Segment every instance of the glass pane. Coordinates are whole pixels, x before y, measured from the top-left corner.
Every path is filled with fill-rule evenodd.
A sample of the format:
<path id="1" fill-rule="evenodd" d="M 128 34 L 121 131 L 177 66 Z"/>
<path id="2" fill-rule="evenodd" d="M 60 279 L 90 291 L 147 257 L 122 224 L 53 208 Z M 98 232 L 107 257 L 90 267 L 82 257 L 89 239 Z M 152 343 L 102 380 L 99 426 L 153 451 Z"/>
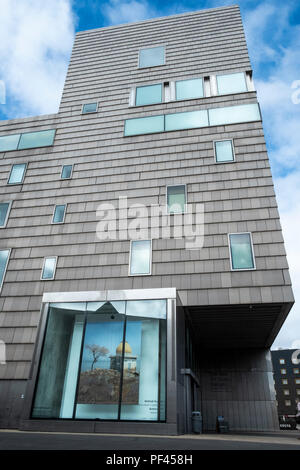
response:
<path id="1" fill-rule="evenodd" d="M 125 351 L 123 369 L 123 376 L 121 410 L 121 419 L 128 420 L 152 420 L 157 421 L 159 418 L 158 406 L 159 400 L 160 378 L 160 335 L 159 320 L 155 319 L 136 317 L 127 317 Z"/>
<path id="2" fill-rule="evenodd" d="M 56 263 L 56 258 L 45 258 L 42 276 L 42 279 L 52 279 L 54 276 L 55 269 Z"/>
<path id="3" fill-rule="evenodd" d="M 87 305 L 87 310 L 88 312 L 101 313 L 101 314 L 106 313 L 116 313 L 114 314 L 120 313 L 125 314 L 125 301 L 100 301 L 98 302 L 88 302 Z"/>
<path id="4" fill-rule="evenodd" d="M 95 112 L 97 111 L 97 101 L 96 103 L 92 103 L 86 104 L 83 105 L 82 113 L 86 113 Z"/>
<path id="5" fill-rule="evenodd" d="M 138 240 L 136 241 L 132 241 L 131 246 L 130 275 L 142 274 L 150 274 L 151 246 L 151 240 Z"/>
<path id="6" fill-rule="evenodd" d="M 242 73 L 227 74 L 223 75 L 218 75 L 217 78 L 218 93 L 221 94 L 230 94 L 235 93 L 246 92 L 247 90 L 246 82 L 244 73 L 240 72 Z"/>
<path id="7" fill-rule="evenodd" d="M 230 234 L 230 245 L 232 261 L 232 269 L 254 269 L 254 262 L 252 252 L 251 241 L 250 234 L 246 233 L 247 234 Z"/>
<path id="8" fill-rule="evenodd" d="M 71 177 L 72 171 L 72 165 L 64 165 L 62 169 L 61 178 L 63 179 L 67 179 Z"/>
<path id="9" fill-rule="evenodd" d="M 153 318 L 166 319 L 166 300 L 162 299 L 163 300 L 158 299 L 156 300 L 145 300 L 127 301 L 126 315 L 129 316 L 150 317 Z"/>
<path id="10" fill-rule="evenodd" d="M 146 105 L 150 104 L 159 103 L 162 101 L 162 87 L 161 83 L 156 85 L 146 86 L 136 88 L 136 106 L 142 105 Z"/>
<path id="11" fill-rule="evenodd" d="M 220 125 L 238 123 L 256 121 L 262 120 L 261 119 L 258 103 L 248 104 L 221 108 L 209 109 L 209 119 L 210 125 Z"/>
<path id="12" fill-rule="evenodd" d="M 219 141 L 215 142 L 216 161 L 219 162 L 233 161 L 234 159 L 232 144 L 232 143 L 231 139 L 226 141 Z"/>
<path id="13" fill-rule="evenodd" d="M 78 391 L 76 411 L 76 418 L 87 419 L 118 419 L 120 384 L 122 365 L 124 322 L 125 316 L 117 313 L 112 306 L 109 314 L 105 308 L 103 315 L 100 308 L 96 314 L 88 314 L 83 347 L 81 367 Z"/>
<path id="14" fill-rule="evenodd" d="M 203 97 L 203 85 L 201 77 L 200 79 L 196 79 L 177 81 L 176 84 L 176 98 L 177 100 L 188 99 L 199 98 Z"/>
<path id="15" fill-rule="evenodd" d="M 164 132 L 164 118 L 163 114 L 158 116 L 154 116 L 143 118 L 129 119 L 125 121 L 125 136 L 144 134 L 158 132 Z"/>
<path id="16" fill-rule="evenodd" d="M 75 398 L 78 370 L 83 330 L 85 303 L 75 305 L 77 308 L 73 310 L 62 309 L 50 306 L 47 327 L 43 349 L 32 416 L 36 418 L 72 418 Z"/>
<path id="17" fill-rule="evenodd" d="M 16 150 L 18 146 L 18 143 L 20 138 L 20 134 L 15 134 L 17 135 L 1 136 L 0 139 L 0 152 L 7 151 Z"/>
<path id="18" fill-rule="evenodd" d="M 6 220 L 7 215 L 10 204 L 10 203 L 6 202 L 8 203 L 0 203 L 0 227 L 4 227 Z"/>
<path id="19" fill-rule="evenodd" d="M 53 144 L 55 133 L 55 129 L 51 129 L 51 130 L 42 131 L 22 134 L 21 137 L 18 148 L 19 149 L 33 148 L 38 147 L 49 146 Z"/>
<path id="20" fill-rule="evenodd" d="M 158 46 L 160 47 L 155 47 L 151 48 L 141 49 L 139 53 L 139 67 L 149 67 L 153 66 L 162 65 L 164 64 L 164 47 L 162 46 Z"/>
<path id="21" fill-rule="evenodd" d="M 10 251 L 8 250 L 0 250 L 0 289 L 1 287 L 4 279 L 4 275 L 8 261 Z"/>
<path id="22" fill-rule="evenodd" d="M 25 170 L 26 168 L 26 164 L 16 164 L 12 166 L 12 168 L 8 182 L 8 184 L 11 184 L 22 183 L 24 175 Z"/>
<path id="23" fill-rule="evenodd" d="M 167 201 L 168 213 L 181 213 L 185 212 L 185 205 L 186 201 L 185 194 L 185 188 L 184 184 L 179 186 L 171 186 L 167 187 Z"/>
<path id="24" fill-rule="evenodd" d="M 53 223 L 62 223 L 64 220 L 65 210 L 66 206 L 64 205 L 57 205 L 55 208 L 54 214 L 53 217 Z"/>
<path id="25" fill-rule="evenodd" d="M 207 110 L 201 110 L 203 111 L 198 111 L 170 114 L 165 116 L 165 130 L 168 131 L 185 129 L 203 127 L 208 125 L 208 117 Z"/>

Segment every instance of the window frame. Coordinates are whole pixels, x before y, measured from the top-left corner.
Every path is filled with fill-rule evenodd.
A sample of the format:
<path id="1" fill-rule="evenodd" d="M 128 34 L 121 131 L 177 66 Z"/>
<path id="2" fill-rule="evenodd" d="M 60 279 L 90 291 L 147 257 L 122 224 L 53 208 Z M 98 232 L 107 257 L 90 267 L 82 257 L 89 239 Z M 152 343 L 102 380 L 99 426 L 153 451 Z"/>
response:
<path id="1" fill-rule="evenodd" d="M 7 271 L 10 258 L 12 249 L 10 248 L 1 248 L 0 251 L 7 251 L 8 249 L 8 255 L 6 263 L 4 270 L 2 279 L 0 281 L 0 294 L 1 294 L 6 274 Z"/>
<path id="2" fill-rule="evenodd" d="M 56 270 L 57 264 L 58 256 L 46 256 L 45 258 L 44 256 L 43 263 L 40 278 L 41 281 L 50 281 L 55 279 Z M 53 273 L 53 277 L 49 278 L 43 278 L 43 274 L 45 266 L 46 259 L 52 259 L 54 258 L 55 260 L 55 264 Z"/>
<path id="3" fill-rule="evenodd" d="M 8 220 L 9 216 L 12 206 L 13 201 L 11 200 L 9 201 L 0 201 L 0 204 L 4 203 L 8 203 L 9 204 L 6 215 L 4 222 L 4 224 L 2 225 L 0 225 L 0 229 L 2 229 L 6 228 L 6 227 Z"/>
<path id="4" fill-rule="evenodd" d="M 67 205 L 69 205 L 66 203 L 64 204 L 55 204 L 54 207 L 53 211 L 52 216 L 51 224 L 53 225 L 57 225 L 64 224 L 65 220 L 66 213 L 67 209 Z M 65 206 L 63 220 L 62 222 L 54 222 L 54 218 L 55 212 L 57 206 Z"/>
<path id="5" fill-rule="evenodd" d="M 236 272 L 241 271 L 239 272 L 248 271 L 254 271 L 256 270 L 256 266 L 254 248 L 253 244 L 252 233 L 250 232 L 236 232 L 232 233 L 232 232 L 227 234 L 228 238 L 228 242 L 230 261 L 230 268 L 231 272 Z M 243 235 L 241 234 L 246 234 L 250 235 L 250 244 L 253 262 L 253 267 L 251 268 L 233 268 L 230 239 L 230 235 Z"/>
<path id="6" fill-rule="evenodd" d="M 99 101 L 93 101 L 95 102 L 90 102 L 82 103 L 81 111 L 81 115 L 91 114 L 99 112 L 98 111 L 99 105 Z M 96 110 L 94 111 L 83 112 L 84 106 L 88 105 L 91 104 L 96 104 Z"/>
<path id="7" fill-rule="evenodd" d="M 143 276 L 151 276 L 152 274 L 152 240 L 151 238 L 148 238 L 144 239 L 140 239 L 130 240 L 129 258 L 128 275 L 128 276 L 132 277 Z M 141 273 L 131 274 L 131 263 L 132 247 L 132 243 L 136 242 L 139 241 L 150 241 L 150 250 L 149 269 L 149 273 Z"/>
<path id="8" fill-rule="evenodd" d="M 144 47 L 140 47 L 138 50 L 138 61 L 137 68 L 140 69 L 144 69 L 148 68 L 165 66 L 166 64 L 166 44 L 159 44 L 157 45 L 148 46 Z M 159 47 L 163 47 L 164 49 L 164 62 L 163 64 L 143 66 L 141 68 L 140 63 L 140 52 L 141 50 L 158 48 Z"/>
<path id="9" fill-rule="evenodd" d="M 236 157 L 234 145 L 234 140 L 233 138 L 229 138 L 227 139 L 217 140 L 213 140 L 214 157 L 216 165 L 217 164 L 225 164 L 232 163 L 236 162 Z M 231 160 L 222 161 L 218 161 L 217 158 L 216 143 L 219 142 L 225 142 L 227 141 L 231 141 L 232 152 L 233 154 L 233 159 Z"/>
<path id="10" fill-rule="evenodd" d="M 73 174 L 74 164 L 64 164 L 66 165 L 62 165 L 61 169 L 60 178 L 62 180 L 67 180 L 72 179 Z M 71 169 L 71 173 L 69 177 L 67 178 L 62 178 L 62 176 L 63 168 L 67 166 L 71 166 L 72 167 Z"/>
<path id="11" fill-rule="evenodd" d="M 22 163 L 15 163 L 11 165 L 11 167 L 9 175 L 7 181 L 6 185 L 19 185 L 24 183 L 25 176 L 27 171 L 28 163 L 26 162 Z M 17 165 L 25 165 L 25 166 L 21 182 L 15 182 L 11 183 L 9 182 L 12 172 L 14 166 L 16 166 Z"/>
<path id="12" fill-rule="evenodd" d="M 187 210 L 187 184 L 185 183 L 181 184 L 178 184 L 166 185 L 165 189 L 166 199 L 166 214 L 169 215 L 175 215 L 186 214 Z M 173 212 L 169 212 L 168 201 L 168 188 L 171 187 L 176 187 L 178 186 L 184 186 L 185 190 L 185 196 L 184 211 L 175 213 Z"/>

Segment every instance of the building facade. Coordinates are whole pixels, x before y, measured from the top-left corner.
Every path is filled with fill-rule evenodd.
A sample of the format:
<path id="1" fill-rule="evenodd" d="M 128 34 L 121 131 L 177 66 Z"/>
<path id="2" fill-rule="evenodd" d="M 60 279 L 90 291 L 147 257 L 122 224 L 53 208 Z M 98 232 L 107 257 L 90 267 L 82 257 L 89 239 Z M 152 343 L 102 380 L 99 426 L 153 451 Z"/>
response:
<path id="1" fill-rule="evenodd" d="M 294 417 L 296 413 L 296 404 L 298 399 L 300 402 L 300 351 L 293 349 L 281 349 L 277 350 L 272 350 L 271 354 L 273 366 L 277 405 L 278 416 L 281 429 L 295 429 L 296 425 Z"/>
<path id="2" fill-rule="evenodd" d="M 215 430 L 217 416 L 224 415 L 232 430 L 272 430 L 278 428 L 271 358 L 269 350 L 294 301 L 259 108 L 239 8 L 231 6 L 77 33 L 58 114 L 0 122 L 1 260 L 0 335 L 6 358 L 0 366 L 0 426 L 27 429 L 100 432 L 190 433 L 192 410 L 201 410 L 204 430 Z M 111 358 L 120 344 L 120 367 L 111 367 Z M 125 368 L 127 343 L 136 366 Z"/>

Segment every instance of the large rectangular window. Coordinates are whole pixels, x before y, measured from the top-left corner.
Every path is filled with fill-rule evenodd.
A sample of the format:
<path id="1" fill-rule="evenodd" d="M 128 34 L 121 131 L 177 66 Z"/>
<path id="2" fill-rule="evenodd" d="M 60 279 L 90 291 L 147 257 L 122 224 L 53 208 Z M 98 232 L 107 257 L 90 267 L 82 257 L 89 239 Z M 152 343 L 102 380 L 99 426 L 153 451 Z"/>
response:
<path id="1" fill-rule="evenodd" d="M 225 140 L 223 141 L 216 141 L 214 142 L 215 154 L 215 158 L 217 163 L 230 162 L 234 161 L 234 157 L 233 144 L 232 140 Z"/>
<path id="2" fill-rule="evenodd" d="M 217 85 L 219 94 L 232 94 L 236 93 L 247 92 L 247 86 L 244 72 L 238 72 L 240 73 L 226 74 L 217 76 Z"/>
<path id="3" fill-rule="evenodd" d="M 206 110 L 199 110 L 201 111 L 182 112 L 184 113 L 169 114 L 165 116 L 165 130 L 167 131 L 180 130 L 194 128 L 198 128 L 208 126 L 208 119 Z"/>
<path id="4" fill-rule="evenodd" d="M 152 245 L 151 240 L 137 240 L 131 241 L 130 252 L 130 256 L 129 275 L 147 275 L 151 274 Z"/>
<path id="5" fill-rule="evenodd" d="M 255 269 L 255 265 L 252 245 L 251 234 L 249 233 L 238 233 L 234 234 L 229 234 L 230 257 L 231 259 L 231 268 L 234 270 L 244 270 Z"/>
<path id="6" fill-rule="evenodd" d="M 164 300 L 107 301 L 70 303 L 50 303 L 45 337 L 43 346 L 32 414 L 33 418 L 52 418 L 106 420 L 165 421 L 166 397 L 166 314 L 167 304 Z"/>
<path id="7" fill-rule="evenodd" d="M 34 148 L 53 145 L 54 138 L 55 134 L 55 129 L 50 129 L 52 130 L 48 130 L 28 133 L 21 134 L 20 143 L 19 141 L 18 149 L 23 149 Z"/>
<path id="8" fill-rule="evenodd" d="M 55 275 L 57 259 L 57 257 L 46 257 L 44 260 L 44 261 L 41 278 L 43 280 L 50 280 L 54 279 Z"/>
<path id="9" fill-rule="evenodd" d="M 12 202 L 10 201 L 8 202 L 0 202 L 0 228 L 4 228 L 6 225 L 8 218 Z"/>
<path id="10" fill-rule="evenodd" d="M 159 132 L 164 132 L 164 115 L 158 115 L 160 116 L 155 116 L 140 118 L 129 119 L 125 121 L 125 136 L 145 134 Z"/>
<path id="11" fill-rule="evenodd" d="M 139 52 L 139 67 L 141 68 L 145 67 L 149 67 L 161 65 L 164 65 L 165 61 L 165 50 L 164 46 L 156 46 L 158 47 L 147 48 L 141 49 Z"/>
<path id="12" fill-rule="evenodd" d="M 10 252 L 9 248 L 4 250 L 0 250 L 0 293 L 1 291 L 4 280 L 5 275 L 8 263 Z"/>
<path id="13" fill-rule="evenodd" d="M 27 165 L 28 164 L 25 163 L 21 164 L 15 164 L 12 166 L 10 174 L 8 180 L 8 184 L 20 184 L 23 182 Z"/>
<path id="14" fill-rule="evenodd" d="M 203 83 L 202 78 L 196 78 L 198 79 L 193 79 L 177 81 L 176 84 L 176 100 L 192 99 L 197 98 L 201 98 L 204 96 L 203 91 Z"/>
<path id="15" fill-rule="evenodd" d="M 17 149 L 20 138 L 20 134 L 14 134 L 16 135 L 2 136 L 0 138 L 0 152 L 16 150 Z"/>
<path id="16" fill-rule="evenodd" d="M 64 205 L 56 205 L 54 209 L 53 217 L 52 222 L 54 224 L 59 224 L 64 222 L 66 207 L 65 203 Z"/>
<path id="17" fill-rule="evenodd" d="M 171 214 L 178 213 L 184 213 L 185 211 L 186 199 L 186 186 L 184 185 L 179 185 L 177 186 L 168 186 L 167 189 L 167 212 Z"/>
<path id="18" fill-rule="evenodd" d="M 140 106 L 145 105 L 160 103 L 162 102 L 162 85 L 160 84 L 156 84 L 154 85 L 144 86 L 136 88 L 136 103 L 135 101 L 136 106 Z"/>
<path id="19" fill-rule="evenodd" d="M 257 103 L 256 103 L 220 108 L 209 109 L 209 122 L 211 126 L 220 125 L 239 123 L 256 121 L 261 120 L 260 112 L 259 107 Z"/>

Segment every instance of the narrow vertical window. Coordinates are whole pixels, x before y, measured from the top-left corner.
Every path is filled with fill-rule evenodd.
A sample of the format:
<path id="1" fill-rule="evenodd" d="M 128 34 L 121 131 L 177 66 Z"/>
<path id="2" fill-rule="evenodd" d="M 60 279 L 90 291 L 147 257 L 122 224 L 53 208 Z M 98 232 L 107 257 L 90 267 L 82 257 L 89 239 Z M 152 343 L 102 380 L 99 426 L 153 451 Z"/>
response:
<path id="1" fill-rule="evenodd" d="M 184 185 L 179 185 L 177 186 L 168 186 L 167 189 L 167 211 L 169 214 L 180 213 L 184 213 L 185 211 L 186 199 L 186 186 Z"/>
<path id="2" fill-rule="evenodd" d="M 152 246 L 151 240 L 138 240 L 134 241 L 131 241 L 130 258 L 129 275 L 147 275 L 151 274 L 151 270 Z"/>
<path id="3" fill-rule="evenodd" d="M 8 184 L 21 184 L 23 181 L 26 169 L 26 163 L 22 164 L 15 164 L 12 166 L 8 181 Z"/>
<path id="4" fill-rule="evenodd" d="M 0 293 L 2 288 L 2 287 L 6 271 L 10 253 L 10 250 L 8 249 L 6 250 L 0 250 Z"/>
<path id="5" fill-rule="evenodd" d="M 255 269 L 254 257 L 253 253 L 252 242 L 250 233 L 239 233 L 235 234 L 229 234 L 230 255 L 231 259 L 231 270 L 238 270 Z"/>
<path id="6" fill-rule="evenodd" d="M 52 222 L 53 224 L 57 224 L 62 223 L 64 222 L 66 207 L 66 205 L 56 205 L 54 209 L 53 217 Z"/>
<path id="7" fill-rule="evenodd" d="M 12 202 L 1 202 L 0 205 L 0 228 L 4 228 L 6 225 L 8 218 Z"/>
<path id="8" fill-rule="evenodd" d="M 226 140 L 222 141 L 215 141 L 214 143 L 215 155 L 215 159 L 217 163 L 226 162 L 230 162 L 234 161 L 234 155 L 233 144 L 232 140 Z"/>
<path id="9" fill-rule="evenodd" d="M 45 258 L 44 259 L 44 263 L 42 271 L 41 279 L 44 280 L 49 280 L 54 279 L 56 267 L 57 259 L 57 257 L 47 257 Z"/>
<path id="10" fill-rule="evenodd" d="M 73 165 L 63 165 L 61 173 L 61 179 L 70 179 L 72 175 L 73 167 Z"/>

